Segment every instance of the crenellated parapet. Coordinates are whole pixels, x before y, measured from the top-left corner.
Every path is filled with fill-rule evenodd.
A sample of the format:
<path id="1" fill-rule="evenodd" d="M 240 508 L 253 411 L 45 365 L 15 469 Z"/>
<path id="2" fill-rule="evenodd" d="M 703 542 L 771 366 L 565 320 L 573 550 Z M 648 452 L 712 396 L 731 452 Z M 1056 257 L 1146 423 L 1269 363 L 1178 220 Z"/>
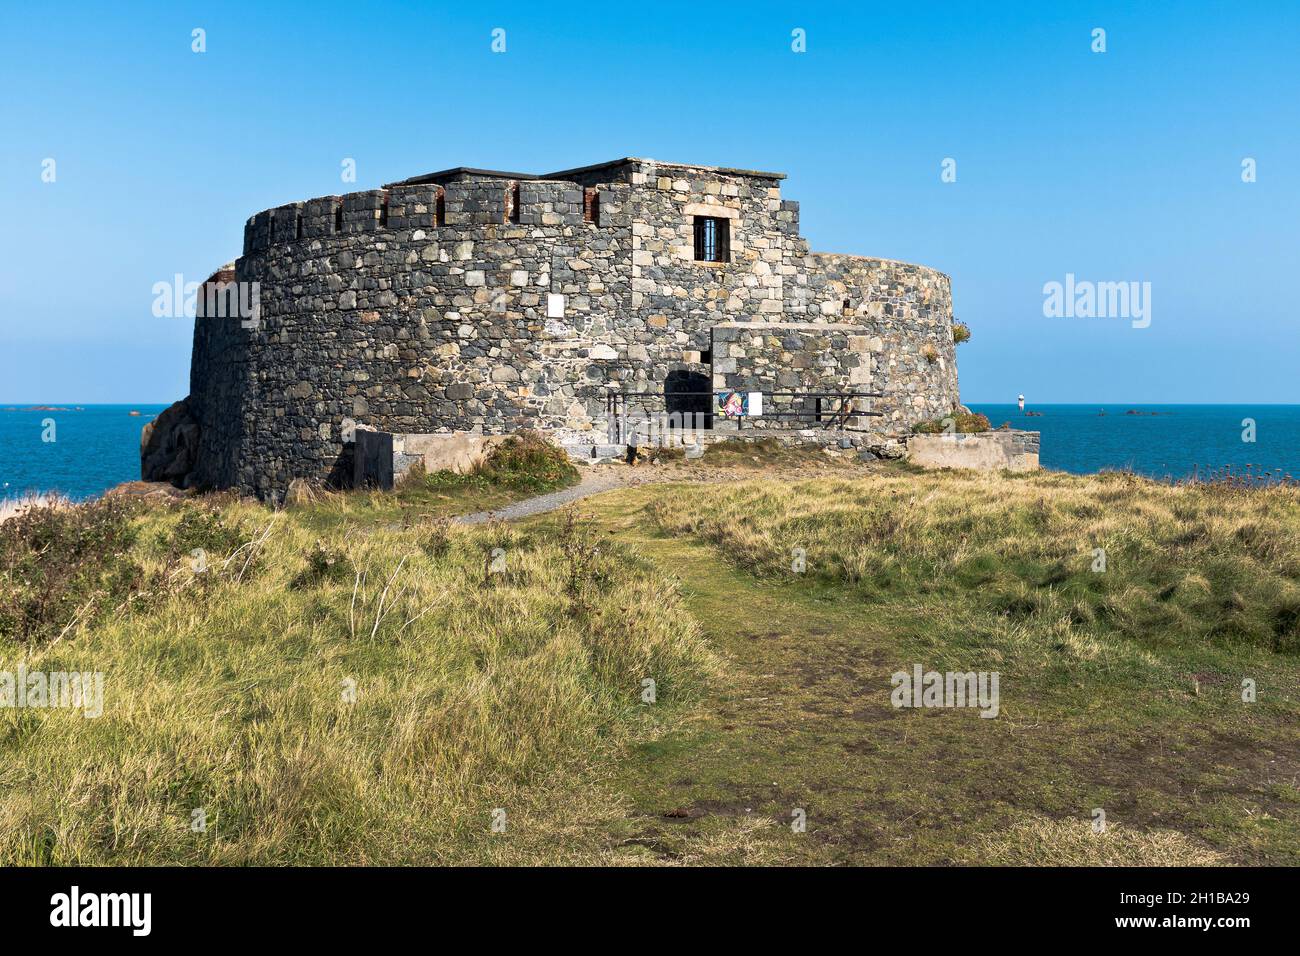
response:
<path id="1" fill-rule="evenodd" d="M 403 231 L 420 230 L 428 234 L 441 228 L 472 225 L 560 226 L 594 222 L 599 206 L 599 189 L 562 181 L 472 181 L 397 186 L 317 198 L 283 205 L 256 213 L 245 223 L 243 255 L 253 255 L 280 245 L 347 234 L 372 233 L 392 241 Z"/>

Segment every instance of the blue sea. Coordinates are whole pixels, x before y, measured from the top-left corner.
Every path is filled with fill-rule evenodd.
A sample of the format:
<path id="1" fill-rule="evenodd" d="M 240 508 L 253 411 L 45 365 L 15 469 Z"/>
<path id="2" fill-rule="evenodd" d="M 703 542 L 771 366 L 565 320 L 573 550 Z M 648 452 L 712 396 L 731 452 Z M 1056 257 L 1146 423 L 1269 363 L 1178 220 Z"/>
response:
<path id="1" fill-rule="evenodd" d="M 1013 405 L 972 404 L 972 410 L 986 414 L 995 428 L 1003 423 L 1042 432 L 1041 464 L 1046 468 L 1084 474 L 1106 469 L 1127 469 L 1156 478 L 1178 478 L 1224 468 L 1280 471 L 1300 479 L 1300 405 L 1027 405 L 1028 416 Z M 0 408 L 0 498 L 16 497 L 26 492 L 59 492 L 78 500 L 95 496 L 121 482 L 138 479 L 141 426 L 161 412 L 166 405 L 108 405 L 64 406 L 57 410 L 33 410 L 21 405 Z M 1255 442 L 1243 442 L 1244 419 L 1255 422 Z M 54 421 L 53 441 L 41 440 L 50 434 L 46 421 Z"/>
<path id="2" fill-rule="evenodd" d="M 164 405 L 65 405 L 52 403 L 54 410 L 32 409 L 30 405 L 0 406 L 0 446 L 5 452 L 0 458 L 0 498 L 16 498 L 27 492 L 60 492 L 76 501 L 98 495 L 118 483 L 140 479 L 140 439 L 142 427 L 168 406 Z"/>
<path id="3" fill-rule="evenodd" d="M 1179 479 L 1224 469 L 1281 472 L 1300 479 L 1300 405 L 1189 405 L 1079 405 L 1027 405 L 1023 414 L 1015 404 L 968 404 L 972 411 L 984 413 L 995 428 L 1008 421 L 1013 428 L 1041 431 L 1040 463 L 1043 467 L 1080 474 L 1122 469 L 1161 479 Z M 1254 422 L 1254 442 L 1242 440 L 1247 431 L 1246 419 Z"/>

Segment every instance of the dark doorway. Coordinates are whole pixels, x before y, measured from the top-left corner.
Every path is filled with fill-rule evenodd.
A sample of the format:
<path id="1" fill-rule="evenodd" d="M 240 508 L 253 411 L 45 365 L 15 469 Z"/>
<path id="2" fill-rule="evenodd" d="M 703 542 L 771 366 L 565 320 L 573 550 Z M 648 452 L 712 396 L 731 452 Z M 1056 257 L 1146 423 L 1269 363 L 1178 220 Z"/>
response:
<path id="1" fill-rule="evenodd" d="M 668 373 L 664 386 L 665 408 L 669 416 L 670 428 L 713 428 L 712 417 L 713 405 L 710 378 L 703 373 L 684 370 L 675 370 Z"/>

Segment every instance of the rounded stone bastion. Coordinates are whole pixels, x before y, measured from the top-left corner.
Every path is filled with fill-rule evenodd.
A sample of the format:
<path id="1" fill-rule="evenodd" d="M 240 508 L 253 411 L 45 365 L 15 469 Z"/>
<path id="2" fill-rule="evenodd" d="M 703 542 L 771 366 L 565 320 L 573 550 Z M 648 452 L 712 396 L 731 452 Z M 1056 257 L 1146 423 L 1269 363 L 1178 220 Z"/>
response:
<path id="1" fill-rule="evenodd" d="M 612 395 L 658 396 L 760 386 L 792 392 L 837 387 L 875 393 L 861 427 L 884 436 L 904 434 L 913 423 L 948 412 L 959 403 L 949 277 L 932 269 L 888 260 L 810 252 L 799 232 L 799 204 L 781 197 L 779 173 L 624 159 L 543 175 L 455 168 L 364 191 L 291 203 L 257 213 L 246 222 L 242 256 L 207 281 L 195 322 L 187 421 L 198 426 L 198 448 L 183 484 L 279 498 L 294 478 L 347 484 L 356 428 L 398 433 L 508 432 L 534 427 L 563 442 L 604 443 Z"/>

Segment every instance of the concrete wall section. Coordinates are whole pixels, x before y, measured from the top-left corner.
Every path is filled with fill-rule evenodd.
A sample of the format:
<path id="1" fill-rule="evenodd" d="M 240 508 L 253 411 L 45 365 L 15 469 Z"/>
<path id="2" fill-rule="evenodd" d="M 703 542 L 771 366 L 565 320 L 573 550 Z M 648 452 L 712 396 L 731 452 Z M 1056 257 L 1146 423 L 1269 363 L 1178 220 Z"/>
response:
<path id="1" fill-rule="evenodd" d="M 907 458 L 914 463 L 929 468 L 965 468 L 988 471 L 1007 470 L 1017 472 L 1038 470 L 1040 433 L 1021 431 L 991 431 L 977 434 L 912 435 L 907 442 Z"/>

